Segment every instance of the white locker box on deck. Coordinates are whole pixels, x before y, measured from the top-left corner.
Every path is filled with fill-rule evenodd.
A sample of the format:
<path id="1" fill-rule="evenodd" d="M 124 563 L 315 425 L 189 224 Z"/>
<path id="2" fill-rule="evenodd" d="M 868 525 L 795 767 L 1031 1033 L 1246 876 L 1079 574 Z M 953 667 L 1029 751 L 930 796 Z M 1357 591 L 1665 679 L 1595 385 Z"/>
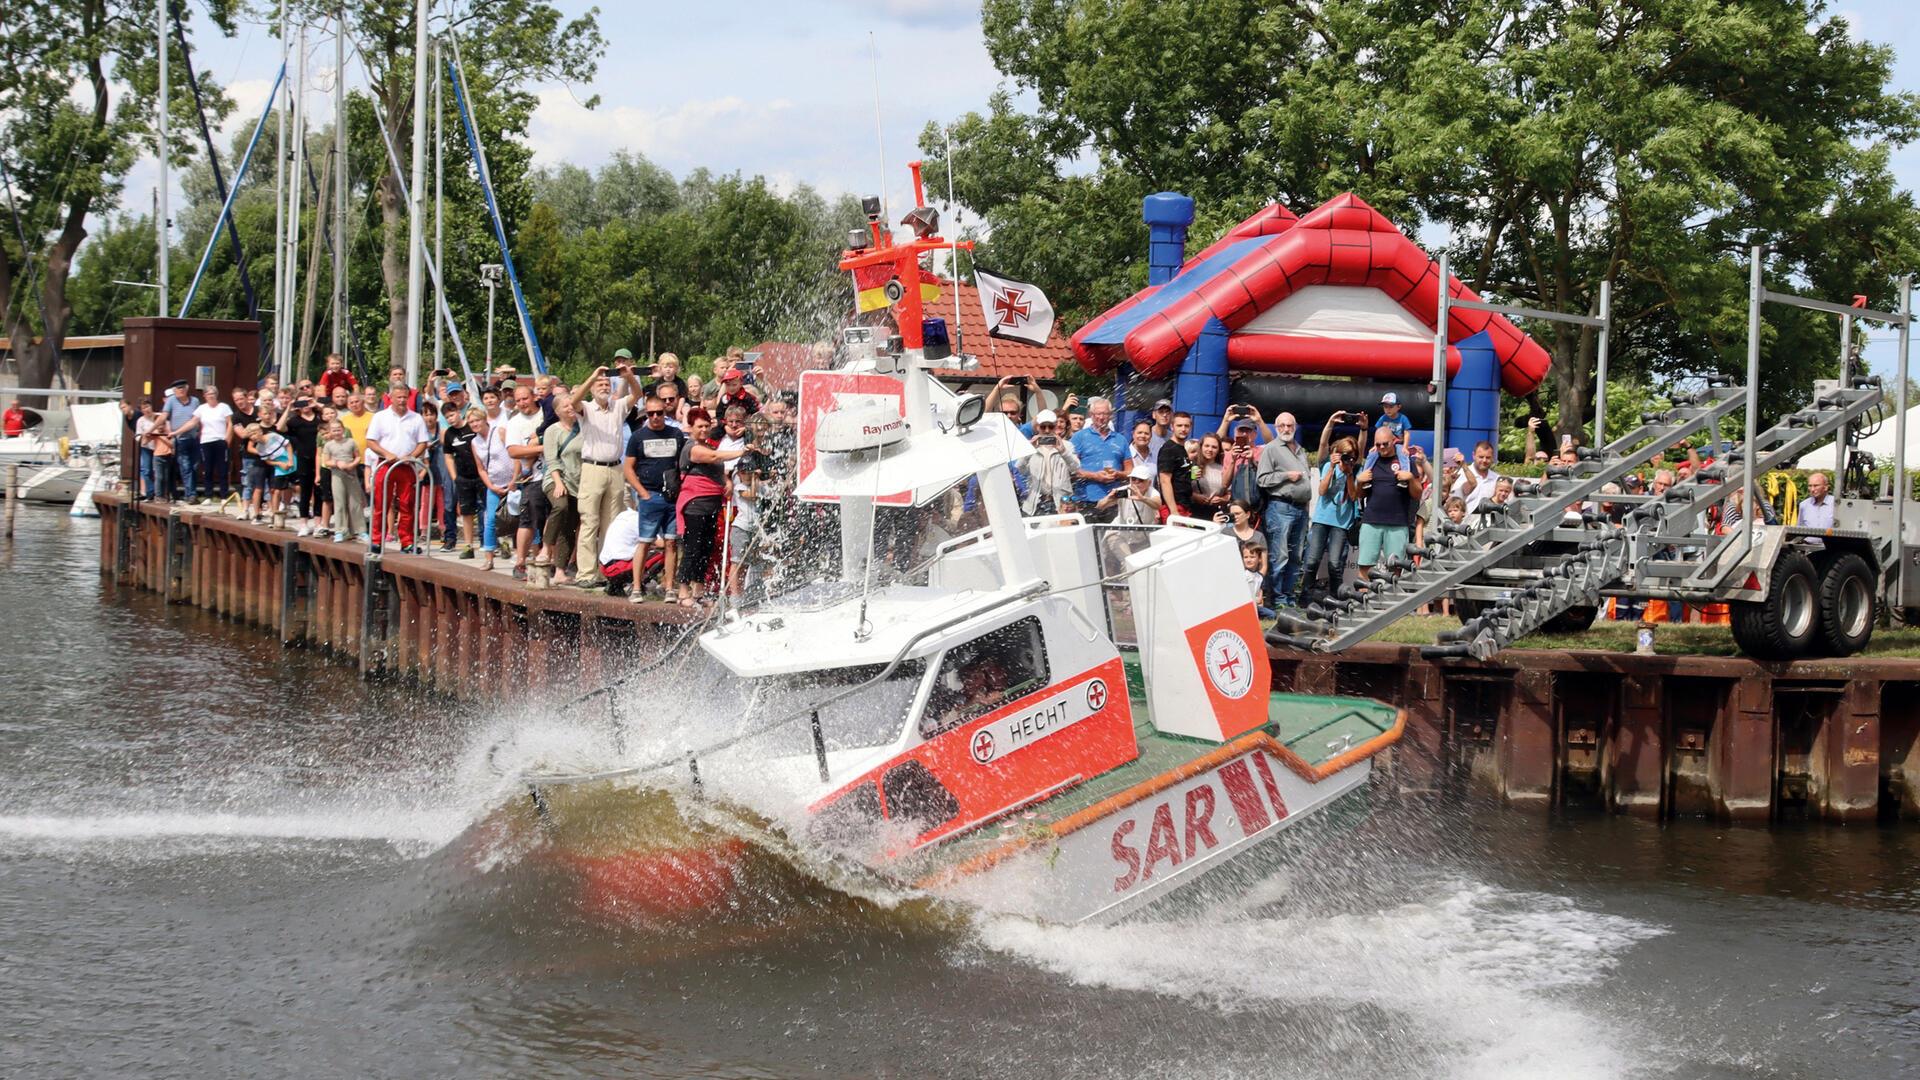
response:
<path id="1" fill-rule="evenodd" d="M 1083 523 L 1074 525 L 1039 518 L 1026 523 L 1038 575 L 1070 603 L 1093 627 L 1105 627 L 1106 618 L 1099 586 L 1100 568 L 1095 548 L 1093 527 Z M 940 588 L 989 590 L 1003 587 L 994 543 L 990 538 L 945 552 L 930 568 L 929 584 Z"/>
<path id="2" fill-rule="evenodd" d="M 1155 534 L 1151 546 L 1127 557 L 1130 592 L 1138 632 L 1146 694 L 1154 726 L 1164 733 L 1223 742 L 1267 723 L 1271 678 L 1257 612 L 1247 593 L 1237 541 L 1226 532 L 1189 532 L 1165 528 Z"/>

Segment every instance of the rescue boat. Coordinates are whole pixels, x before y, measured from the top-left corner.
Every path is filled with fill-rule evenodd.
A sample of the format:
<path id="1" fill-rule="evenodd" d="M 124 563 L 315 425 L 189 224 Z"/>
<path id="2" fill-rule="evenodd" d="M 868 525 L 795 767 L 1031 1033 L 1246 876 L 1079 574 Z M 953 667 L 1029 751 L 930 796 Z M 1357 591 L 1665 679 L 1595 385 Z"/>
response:
<path id="1" fill-rule="evenodd" d="M 1275 692 L 1256 608 L 1246 590 L 1236 540 L 1212 523 L 1176 517 L 1157 527 L 1102 526 L 1077 514 L 1022 518 L 1011 470 L 1035 451 L 1029 440 L 976 397 L 954 397 L 930 371 L 951 365 L 939 320 L 923 317 L 920 256 L 943 247 L 924 205 L 908 217 L 918 236 L 900 244 L 874 219 L 870 242 L 847 251 L 840 268 L 871 284 L 882 269 L 899 333 L 857 358 L 847 393 L 815 380 L 803 392 L 801 499 L 839 503 L 841 576 L 729 615 L 694 639 L 737 705 L 738 723 L 722 737 L 644 762 L 590 773 L 527 773 L 516 819 L 557 839 L 612 813 L 609 793 L 648 790 L 654 776 L 679 770 L 703 799 L 751 795 L 742 818 L 793 822 L 786 839 L 853 863 L 893 886 L 982 908 L 1064 922 L 1119 918 L 1234 863 L 1301 822 L 1362 798 L 1374 757 L 1400 739 L 1404 715 L 1377 700 Z M 603 842 L 568 857 L 602 905 L 609 889 L 637 892 L 630 908 L 719 907 L 727 883 L 752 877 L 740 835 L 679 820 L 651 840 L 623 828 L 625 860 Z M 868 587 L 875 504 L 924 505 L 958 483 L 976 483 L 988 524 L 941 546 L 920 582 Z M 876 375 L 894 381 L 895 395 L 873 394 Z"/>

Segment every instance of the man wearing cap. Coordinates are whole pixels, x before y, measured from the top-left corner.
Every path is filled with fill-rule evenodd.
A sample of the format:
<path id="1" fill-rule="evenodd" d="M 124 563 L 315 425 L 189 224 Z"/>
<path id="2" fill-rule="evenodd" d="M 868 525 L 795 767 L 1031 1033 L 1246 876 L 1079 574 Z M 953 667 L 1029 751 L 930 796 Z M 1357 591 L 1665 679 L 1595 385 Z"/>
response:
<path id="1" fill-rule="evenodd" d="M 600 366 L 570 395 L 580 416 L 581 477 L 574 504 L 580 517 L 580 533 L 575 549 L 576 584 L 585 589 L 605 586 L 598 559 L 604 530 L 625 507 L 626 482 L 623 470 L 623 454 L 627 440 L 627 417 L 642 392 L 633 370 L 631 351 L 621 348 L 614 353 L 614 367 L 622 377 L 622 395 L 615 399 L 607 366 Z"/>
<path id="2" fill-rule="evenodd" d="M 1161 450 L 1168 440 L 1174 415 L 1173 403 L 1169 399 L 1163 398 L 1156 401 L 1151 411 L 1151 431 L 1148 448 L 1149 455 L 1157 461 Z"/>
<path id="3" fill-rule="evenodd" d="M 1311 462 L 1297 438 L 1297 420 L 1290 412 L 1280 412 L 1274 420 L 1275 437 L 1259 452 L 1256 478 L 1266 500 L 1263 512 L 1263 524 L 1270 554 L 1269 574 L 1275 602 L 1279 606 L 1293 606 L 1300 577 L 1312 484 L 1310 480 Z"/>
<path id="4" fill-rule="evenodd" d="M 1389 391 L 1383 394 L 1380 400 L 1382 414 L 1376 422 L 1375 427 L 1391 427 L 1396 442 L 1404 445 L 1412 428 L 1411 420 L 1403 414 L 1397 393 Z"/>
<path id="5" fill-rule="evenodd" d="M 184 486 L 184 498 L 188 503 L 198 502 L 198 476 L 201 460 L 198 431 L 199 421 L 195 415 L 200 403 L 193 400 L 188 380 L 178 379 L 169 384 L 169 394 L 164 403 L 164 410 L 170 432 L 175 438 L 175 464 L 180 481 Z"/>
<path id="6" fill-rule="evenodd" d="M 1129 438 L 1114 426 L 1112 405 L 1106 398 L 1095 396 L 1088 401 L 1088 424 L 1072 437 L 1072 447 L 1079 462 L 1073 501 L 1084 506 L 1095 507 L 1091 517 L 1102 522 L 1112 520 L 1105 497 L 1119 485 L 1124 475 L 1123 468 L 1130 457 Z"/>
<path id="7" fill-rule="evenodd" d="M 1153 490 L 1154 469 L 1146 465 L 1137 465 L 1129 472 L 1125 486 L 1115 486 L 1099 500 L 1096 509 L 1105 510 L 1112 515 L 1112 523 L 1122 525 L 1158 525 L 1161 500 Z"/>
<path id="8" fill-rule="evenodd" d="M 1026 491 L 1022 501 L 1022 512 L 1030 517 L 1070 512 L 1074 505 L 1072 501 L 1078 461 L 1069 442 L 1060 434 L 1058 417 L 1052 410 L 1042 409 L 1034 420 L 1032 440 L 1036 452 L 1015 473 L 1017 478 L 1023 470 L 1027 479 Z"/>
<path id="9" fill-rule="evenodd" d="M 719 404 L 721 415 L 735 405 L 745 409 L 749 417 L 760 409 L 760 402 L 752 387 L 745 384 L 743 367 L 735 363 L 729 363 L 717 372 L 722 386 Z"/>
<path id="10" fill-rule="evenodd" d="M 433 445 L 424 420 L 410 409 L 414 394 L 403 380 L 390 383 L 388 406 L 372 417 L 367 430 L 366 451 L 376 459 L 373 508 L 370 528 L 371 552 L 379 553 L 385 536 L 387 514 L 391 509 L 397 517 L 393 530 L 397 535 L 402 553 L 415 553 L 414 505 L 417 480 L 425 468 L 423 456 Z M 415 461 L 417 468 L 397 463 Z"/>

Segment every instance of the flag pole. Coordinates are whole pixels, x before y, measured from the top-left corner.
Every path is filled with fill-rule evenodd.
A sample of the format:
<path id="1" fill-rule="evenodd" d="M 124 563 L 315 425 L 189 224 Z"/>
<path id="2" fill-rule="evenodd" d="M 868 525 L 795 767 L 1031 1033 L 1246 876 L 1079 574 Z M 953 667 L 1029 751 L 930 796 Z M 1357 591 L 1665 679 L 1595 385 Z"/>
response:
<path id="1" fill-rule="evenodd" d="M 951 125 L 946 125 L 945 132 L 948 172 L 949 206 L 954 215 L 953 227 L 954 233 L 951 245 L 952 269 L 954 284 L 954 323 L 953 332 L 957 349 L 964 349 L 964 341 L 961 329 L 961 291 L 962 285 L 958 260 L 959 242 L 959 214 L 955 194 L 955 163 L 951 138 Z"/>

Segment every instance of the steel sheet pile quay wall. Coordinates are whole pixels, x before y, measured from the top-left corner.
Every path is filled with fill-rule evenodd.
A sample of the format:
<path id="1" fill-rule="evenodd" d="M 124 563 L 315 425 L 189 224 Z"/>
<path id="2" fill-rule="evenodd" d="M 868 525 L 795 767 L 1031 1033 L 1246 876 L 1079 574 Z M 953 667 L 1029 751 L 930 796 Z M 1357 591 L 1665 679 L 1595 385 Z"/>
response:
<path id="1" fill-rule="evenodd" d="M 1696 817 L 1755 823 L 1797 818 L 1838 823 L 1920 820 L 1920 661 L 1847 659 L 1764 664 L 1741 658 L 1511 650 L 1481 662 L 1428 662 L 1415 646 L 1368 643 L 1334 656 L 1271 648 L 1274 688 L 1303 693 L 1367 695 L 1398 704 L 1408 712 L 1407 733 L 1384 765 L 1401 791 L 1473 787 L 1511 804 L 1545 810 L 1586 805 L 1652 819 Z"/>
<path id="2" fill-rule="evenodd" d="M 209 512 L 172 512 L 164 503 L 129 504 L 123 496 L 101 495 L 101 570 L 116 583 L 132 585 L 274 633 L 283 644 L 319 647 L 368 674 L 380 672 L 409 676 L 422 685 L 458 698 L 498 698 L 556 684 L 590 689 L 615 677 L 623 665 L 656 654 L 692 616 L 665 604 L 641 604 L 571 589 L 535 590 L 501 575 L 424 557 L 390 555 L 372 561 L 359 546 L 272 530 Z"/>

